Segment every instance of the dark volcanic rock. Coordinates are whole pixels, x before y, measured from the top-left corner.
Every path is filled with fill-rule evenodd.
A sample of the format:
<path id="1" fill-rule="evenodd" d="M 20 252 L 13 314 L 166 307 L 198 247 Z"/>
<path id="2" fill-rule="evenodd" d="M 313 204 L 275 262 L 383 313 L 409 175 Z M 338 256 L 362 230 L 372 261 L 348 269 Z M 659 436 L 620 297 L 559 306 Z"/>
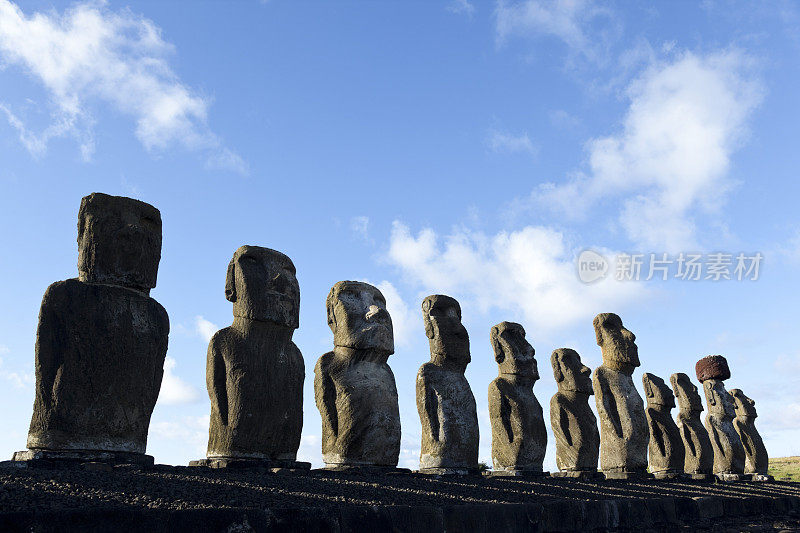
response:
<path id="1" fill-rule="evenodd" d="M 144 454 L 150 417 L 159 393 L 168 341 L 169 323 L 166 310 L 147 294 L 155 285 L 161 245 L 161 221 L 158 209 L 137 200 L 95 193 L 82 199 L 78 222 L 79 278 L 54 283 L 45 291 L 40 312 L 36 344 L 36 395 L 27 446 L 32 450 L 80 450 Z"/>

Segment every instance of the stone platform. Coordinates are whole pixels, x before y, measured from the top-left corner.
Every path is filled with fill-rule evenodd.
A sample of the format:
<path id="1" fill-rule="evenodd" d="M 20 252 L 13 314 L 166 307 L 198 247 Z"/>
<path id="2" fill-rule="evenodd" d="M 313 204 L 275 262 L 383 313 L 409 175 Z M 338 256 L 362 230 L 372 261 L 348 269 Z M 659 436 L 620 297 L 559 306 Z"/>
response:
<path id="1" fill-rule="evenodd" d="M 92 469 L 0 468 L 0 530 L 5 531 L 314 531 L 397 531 L 420 532 L 459 531 L 564 531 L 691 530 L 715 528 L 719 530 L 796 530 L 800 528 L 800 484 L 783 482 L 731 482 L 723 483 L 649 480 L 605 482 L 570 479 L 466 476 L 449 478 L 420 475 L 362 475 L 319 470 L 269 473 L 240 470 L 164 466 L 146 467 L 128 464 L 101 471 Z"/>

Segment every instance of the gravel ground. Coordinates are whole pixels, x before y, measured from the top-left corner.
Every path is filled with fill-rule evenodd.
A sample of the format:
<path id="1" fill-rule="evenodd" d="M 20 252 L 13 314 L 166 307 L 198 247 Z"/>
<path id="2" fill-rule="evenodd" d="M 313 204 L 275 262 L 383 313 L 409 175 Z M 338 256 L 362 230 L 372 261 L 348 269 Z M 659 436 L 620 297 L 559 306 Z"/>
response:
<path id="1" fill-rule="evenodd" d="M 144 469 L 119 466 L 109 471 L 88 468 L 58 469 L 0 467 L 0 514 L 21 513 L 67 513 L 71 511 L 158 510 L 300 510 L 339 514 L 343 509 L 376 506 L 444 507 L 501 504 L 544 504 L 569 501 L 590 502 L 600 500 L 635 501 L 669 497 L 696 498 L 712 496 L 740 499 L 751 497 L 800 497 L 800 483 L 785 482 L 717 484 L 656 481 L 626 482 L 587 482 L 564 479 L 465 478 L 451 479 L 406 474 L 364 475 L 312 471 L 307 473 L 277 473 L 160 466 Z M 713 531 L 761 531 L 800 530 L 800 521 L 793 511 L 784 516 L 759 518 L 720 518 L 692 523 L 690 529 L 707 528 Z"/>

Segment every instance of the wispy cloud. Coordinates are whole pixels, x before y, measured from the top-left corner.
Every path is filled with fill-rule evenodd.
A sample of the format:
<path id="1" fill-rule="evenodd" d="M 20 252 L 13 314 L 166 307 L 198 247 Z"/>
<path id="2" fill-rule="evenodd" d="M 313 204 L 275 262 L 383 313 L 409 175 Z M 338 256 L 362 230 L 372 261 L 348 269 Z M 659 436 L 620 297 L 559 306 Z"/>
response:
<path id="1" fill-rule="evenodd" d="M 546 183 L 533 193 L 534 202 L 571 216 L 587 214 L 592 205 L 604 197 L 621 197 L 623 207 L 618 221 L 632 241 L 645 248 L 663 250 L 691 249 L 698 247 L 695 215 L 716 215 L 734 183 L 728 174 L 732 156 L 746 138 L 748 120 L 762 99 L 763 89 L 753 71 L 753 60 L 741 52 L 730 50 L 704 55 L 684 51 L 671 60 L 654 63 L 627 87 L 628 108 L 618 133 L 590 140 L 587 144 L 589 171 L 572 176 L 560 184 Z"/>
<path id="2" fill-rule="evenodd" d="M 475 6 L 468 0 L 451 0 L 446 7 L 447 10 L 453 13 L 466 15 L 471 18 L 475 11 Z"/>
<path id="3" fill-rule="evenodd" d="M 169 356 L 165 358 L 164 371 L 158 402 L 165 405 L 174 405 L 190 403 L 197 401 L 200 397 L 198 389 L 177 376 L 174 372 L 177 365 L 176 360 Z"/>
<path id="4" fill-rule="evenodd" d="M 502 43 L 511 37 L 539 38 L 548 37 L 555 38 L 563 42 L 567 47 L 571 56 L 577 56 L 595 63 L 603 62 L 607 59 L 608 49 L 608 40 L 618 32 L 613 15 L 609 9 L 589 0 L 530 0 L 514 1 L 498 0 L 496 10 L 496 33 L 498 42 Z M 598 18 L 602 18 L 604 23 L 601 28 L 596 28 L 593 24 Z"/>
<path id="5" fill-rule="evenodd" d="M 350 229 L 354 236 L 367 243 L 371 243 L 373 242 L 369 234 L 369 229 L 370 219 L 366 216 L 355 216 L 350 219 Z"/>
<path id="6" fill-rule="evenodd" d="M 204 318 L 205 317 L 199 315 L 195 317 L 195 333 L 201 337 L 204 341 L 208 343 L 216 332 L 220 329 L 218 326 Z"/>
<path id="7" fill-rule="evenodd" d="M 380 283 L 377 286 L 386 299 L 387 309 L 391 316 L 392 320 L 395 344 L 398 346 L 409 346 L 415 330 L 418 332 L 422 330 L 422 319 L 419 313 L 414 314 L 391 282 L 385 280 Z"/>
<path id="8" fill-rule="evenodd" d="M 387 259 L 400 270 L 406 280 L 428 291 L 442 292 L 468 300 L 483 312 L 498 309 L 521 315 L 538 330 L 552 330 L 569 325 L 579 320 L 588 320 L 597 313 L 614 309 L 649 296 L 645 284 L 625 283 L 609 279 L 590 285 L 583 284 L 577 277 L 575 254 L 563 234 L 548 227 L 528 226 L 514 232 L 502 232 L 492 235 L 466 230 L 459 230 L 441 238 L 433 229 L 423 229 L 415 237 L 404 223 L 394 221 Z"/>
<path id="9" fill-rule="evenodd" d="M 511 133 L 500 131 L 495 129 L 491 129 L 488 134 L 486 142 L 488 146 L 493 152 L 502 153 L 526 153 L 530 155 L 534 155 L 538 152 L 537 148 L 531 140 L 526 132 L 516 135 Z"/>
<path id="10" fill-rule="evenodd" d="M 27 127 L 19 113 L 12 112 L 7 103 L 1 108 L 11 126 L 17 130 L 24 146 L 34 155 L 43 155 L 49 141 L 56 137 L 72 136 L 78 140 L 84 159 L 90 158 L 95 148 L 92 105 L 99 102 L 135 119 L 135 135 L 148 151 L 162 151 L 175 145 L 204 152 L 210 164 L 243 173 L 247 170 L 240 158 L 227 149 L 207 125 L 207 114 L 210 101 L 184 84 L 170 67 L 167 59 L 173 52 L 173 46 L 162 38 L 161 29 L 151 21 L 128 10 L 111 11 L 103 1 L 83 1 L 59 14 L 49 11 L 26 15 L 13 1 L 0 0 L 0 58 L 5 64 L 17 66 L 44 86 L 53 104 L 52 124 L 37 134 Z"/>

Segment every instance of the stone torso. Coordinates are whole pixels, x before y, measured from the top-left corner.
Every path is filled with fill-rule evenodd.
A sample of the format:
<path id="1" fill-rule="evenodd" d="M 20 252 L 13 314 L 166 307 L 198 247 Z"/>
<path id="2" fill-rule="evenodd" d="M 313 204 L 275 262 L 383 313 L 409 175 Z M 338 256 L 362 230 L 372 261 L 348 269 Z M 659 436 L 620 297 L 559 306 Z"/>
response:
<path id="1" fill-rule="evenodd" d="M 676 422 L 684 444 L 685 459 L 684 464 L 684 472 L 688 474 L 711 474 L 713 465 L 713 451 L 708 433 L 701 420 L 699 411 L 679 411 Z"/>
<path id="2" fill-rule="evenodd" d="M 551 423 L 556 443 L 556 462 L 560 471 L 595 471 L 597 468 L 600 444 L 600 437 L 597 425 L 597 420 L 588 403 L 588 394 L 581 394 L 577 393 L 567 394 L 558 391 L 552 398 L 550 408 Z"/>
<path id="3" fill-rule="evenodd" d="M 651 472 L 683 472 L 685 455 L 683 441 L 676 424 L 671 417 L 669 408 L 661 406 L 647 406 L 646 413 L 650 433 L 649 448 L 649 463 Z"/>
<path id="4" fill-rule="evenodd" d="M 276 343 L 275 337 L 260 331 L 228 327 L 217 332 L 209 344 L 207 381 L 212 403 L 208 457 L 265 458 L 279 460 L 295 460 L 302 429 L 302 390 L 304 378 L 304 363 L 299 350 L 291 340 Z"/>
<path id="5" fill-rule="evenodd" d="M 601 470 L 606 471 L 635 472 L 645 470 L 647 466 L 647 451 L 649 436 L 643 401 L 635 387 L 631 376 L 619 371 L 601 365 L 595 370 L 593 381 L 598 412 L 600 416 L 601 447 L 600 456 Z"/>
<path id="6" fill-rule="evenodd" d="M 475 398 L 463 373 L 443 369 L 430 363 L 426 363 L 421 367 L 417 377 L 417 405 L 421 412 L 424 408 L 422 399 L 427 397 L 427 401 L 430 406 L 429 425 L 423 423 L 420 468 L 447 467 L 477 468 L 479 433 Z"/>
<path id="7" fill-rule="evenodd" d="M 734 421 L 734 427 L 739 435 L 745 452 L 745 458 L 744 473 L 749 474 L 758 474 L 767 475 L 768 471 L 769 461 L 768 454 L 762 439 L 755 426 L 753 421 L 742 417 L 736 417 Z"/>
<path id="8" fill-rule="evenodd" d="M 495 468 L 527 469 L 541 471 L 547 442 L 547 437 L 542 408 L 533 392 L 532 385 L 523 385 L 515 384 L 502 377 L 498 377 L 490 384 L 489 391 L 490 414 L 492 427 L 492 460 Z"/>
<path id="9" fill-rule="evenodd" d="M 118 286 L 82 282 L 74 279 L 53 283 L 45 293 L 41 306 L 36 345 L 37 380 L 34 413 L 28 439 L 28 447 L 32 449 L 73 449 L 145 452 L 150 417 L 159 394 L 168 339 L 169 325 L 167 313 L 158 302 L 141 292 Z"/>
<path id="10" fill-rule="evenodd" d="M 741 440 L 733 425 L 733 407 L 730 405 L 725 407 L 725 414 L 719 410 L 715 411 L 709 410 L 706 419 L 706 427 L 714 451 L 713 470 L 715 474 L 727 473 L 742 474 L 744 470 L 745 455 Z M 728 399 L 724 399 L 728 403 L 733 403 Z"/>
<path id="11" fill-rule="evenodd" d="M 327 388 L 335 394 L 335 421 L 328 423 L 323 416 L 323 460 L 328 464 L 396 466 L 399 456 L 401 430 L 395 378 L 389 364 L 370 361 L 338 361 L 332 351 L 320 357 L 315 370 L 315 388 L 320 387 L 323 380 L 329 380 Z"/>

